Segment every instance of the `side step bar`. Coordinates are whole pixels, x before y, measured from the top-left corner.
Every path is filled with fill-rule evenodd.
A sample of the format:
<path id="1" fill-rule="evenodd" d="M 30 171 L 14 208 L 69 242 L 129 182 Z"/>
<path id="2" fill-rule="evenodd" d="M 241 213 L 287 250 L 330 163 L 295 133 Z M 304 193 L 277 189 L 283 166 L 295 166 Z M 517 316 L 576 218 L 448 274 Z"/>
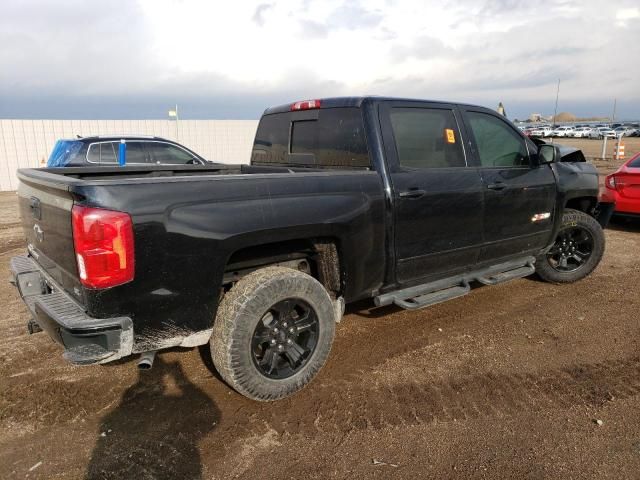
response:
<path id="1" fill-rule="evenodd" d="M 433 282 L 383 294 L 374 298 L 374 303 L 379 306 L 394 304 L 402 308 L 412 310 L 422 308 L 465 295 L 470 291 L 470 282 L 477 281 L 486 285 L 494 285 L 533 274 L 535 270 L 535 257 L 528 257 L 520 260 L 505 263 L 479 270 Z"/>
<path id="2" fill-rule="evenodd" d="M 491 275 L 489 276 L 478 277 L 476 280 L 485 285 L 496 285 L 511 280 L 525 277 L 535 273 L 535 268 L 532 262 L 531 262 L 521 267 Z"/>
<path id="3" fill-rule="evenodd" d="M 460 285 L 447 288 L 408 299 L 395 298 L 394 303 L 402 308 L 411 310 L 421 308 L 443 302 L 448 300 L 466 295 L 470 290 L 470 286 L 467 282 Z"/>

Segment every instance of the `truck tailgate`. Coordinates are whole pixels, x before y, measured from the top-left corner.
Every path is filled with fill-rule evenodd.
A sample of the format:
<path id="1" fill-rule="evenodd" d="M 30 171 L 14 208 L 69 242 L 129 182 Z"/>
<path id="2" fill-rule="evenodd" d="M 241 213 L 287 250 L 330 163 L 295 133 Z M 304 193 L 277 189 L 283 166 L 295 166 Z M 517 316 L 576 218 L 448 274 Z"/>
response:
<path id="1" fill-rule="evenodd" d="M 29 253 L 42 269 L 60 286 L 82 304 L 82 291 L 79 280 L 74 250 L 71 219 L 71 212 L 73 205 L 73 197 L 69 192 L 66 185 L 29 178 L 21 175 L 18 192 L 20 214 Z"/>

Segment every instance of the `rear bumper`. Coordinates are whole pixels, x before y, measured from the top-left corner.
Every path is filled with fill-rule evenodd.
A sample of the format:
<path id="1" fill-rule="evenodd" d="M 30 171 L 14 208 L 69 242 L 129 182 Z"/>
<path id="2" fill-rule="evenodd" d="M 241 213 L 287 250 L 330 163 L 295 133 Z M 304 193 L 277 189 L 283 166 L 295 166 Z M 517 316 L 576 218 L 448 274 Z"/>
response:
<path id="1" fill-rule="evenodd" d="M 42 271 L 31 257 L 25 255 L 12 258 L 10 263 L 11 271 L 11 283 L 15 285 L 38 326 L 43 330 L 55 341 L 64 347 L 64 358 L 74 364 L 83 365 L 109 362 L 131 354 L 133 343 L 133 324 L 131 318 L 125 317 L 99 319 L 88 316 L 81 306 L 73 300 L 47 275 Z"/>

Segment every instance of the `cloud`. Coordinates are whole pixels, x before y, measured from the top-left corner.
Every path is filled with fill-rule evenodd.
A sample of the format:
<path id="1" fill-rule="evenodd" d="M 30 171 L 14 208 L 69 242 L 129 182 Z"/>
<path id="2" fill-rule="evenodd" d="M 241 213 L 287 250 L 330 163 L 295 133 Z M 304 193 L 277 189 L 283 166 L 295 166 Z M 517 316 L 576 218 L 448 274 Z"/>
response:
<path id="1" fill-rule="evenodd" d="M 254 118 L 268 105 L 321 96 L 377 94 L 466 101 L 493 106 L 504 100 L 509 113 L 526 116 L 530 111 L 519 112 L 513 105 L 538 105 L 535 110 L 545 112 L 552 108 L 557 78 L 562 78 L 560 102 L 562 110 L 595 110 L 617 99 L 622 111 L 640 118 L 640 91 L 637 87 L 640 65 L 633 60 L 640 57 L 640 13 L 635 0 L 619 0 L 615 9 L 598 0 L 521 0 L 425 2 L 414 0 L 305 0 L 301 2 L 228 2 L 223 5 L 207 0 L 114 0 L 106 7 L 94 0 L 4 0 L 0 25 L 0 117 L 59 116 L 146 118 L 165 115 L 166 106 L 178 102 L 185 117 Z"/>
<path id="2" fill-rule="evenodd" d="M 640 19 L 640 8 L 637 7 L 633 8 L 629 8 L 621 9 L 616 12 L 616 25 L 620 27 L 627 27 L 630 20 Z"/>
<path id="3" fill-rule="evenodd" d="M 440 57 L 444 55 L 449 55 L 453 53 L 451 49 L 445 46 L 441 40 L 428 36 L 422 36 L 416 39 L 409 45 L 401 45 L 397 44 L 392 46 L 389 52 L 391 57 L 394 62 L 399 62 L 409 59 L 407 58 L 426 59 Z"/>
<path id="4" fill-rule="evenodd" d="M 329 30 L 326 25 L 312 20 L 304 19 L 299 22 L 300 32 L 302 37 L 308 39 L 322 39 L 327 37 L 329 33 Z"/>
<path id="5" fill-rule="evenodd" d="M 334 10 L 329 16 L 327 20 L 328 25 L 332 28 L 345 28 L 350 30 L 354 30 L 364 28 L 370 28 L 378 26 L 383 19 L 383 15 L 379 12 L 375 11 L 371 11 L 365 8 L 358 2 L 354 0 L 349 0 L 344 3 Z"/>
<path id="6" fill-rule="evenodd" d="M 266 12 L 273 8 L 272 4 L 262 3 L 264 4 L 259 4 L 256 8 L 252 17 L 253 22 L 259 26 L 263 26 L 265 24 L 265 20 L 264 16 Z"/>

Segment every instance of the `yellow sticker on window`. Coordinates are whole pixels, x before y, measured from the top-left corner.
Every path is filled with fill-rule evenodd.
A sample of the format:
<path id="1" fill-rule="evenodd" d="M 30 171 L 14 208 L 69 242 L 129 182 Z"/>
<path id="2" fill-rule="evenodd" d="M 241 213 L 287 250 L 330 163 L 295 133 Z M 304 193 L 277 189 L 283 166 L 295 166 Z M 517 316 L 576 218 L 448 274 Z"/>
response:
<path id="1" fill-rule="evenodd" d="M 445 129 L 445 134 L 447 143 L 452 144 L 456 143 L 455 142 L 455 134 L 453 129 Z"/>

